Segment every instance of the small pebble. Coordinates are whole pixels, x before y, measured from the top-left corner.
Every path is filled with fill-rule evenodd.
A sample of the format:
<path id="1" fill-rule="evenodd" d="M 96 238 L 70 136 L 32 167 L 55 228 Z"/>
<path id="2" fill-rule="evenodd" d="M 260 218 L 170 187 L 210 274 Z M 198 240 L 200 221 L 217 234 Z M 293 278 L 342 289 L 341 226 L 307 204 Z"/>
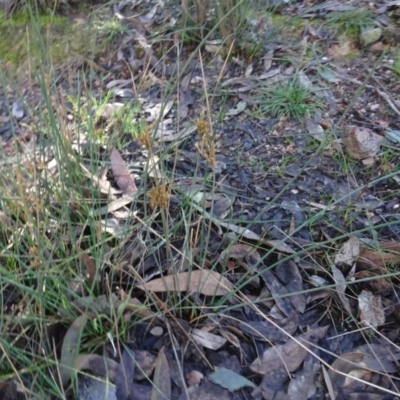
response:
<path id="1" fill-rule="evenodd" d="M 24 105 L 21 100 L 17 100 L 13 103 L 12 108 L 12 115 L 17 119 L 21 119 L 23 118 L 25 114 L 25 110 Z"/>

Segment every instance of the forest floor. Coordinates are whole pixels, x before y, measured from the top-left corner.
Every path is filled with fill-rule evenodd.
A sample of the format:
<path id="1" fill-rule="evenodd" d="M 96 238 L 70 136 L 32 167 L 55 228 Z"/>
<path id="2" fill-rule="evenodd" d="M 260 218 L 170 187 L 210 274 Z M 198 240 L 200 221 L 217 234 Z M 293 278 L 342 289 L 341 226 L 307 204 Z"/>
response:
<path id="1" fill-rule="evenodd" d="M 0 19 L 1 49 L 0 134 L 1 145 L 0 208 L 0 397 L 7 399 L 292 399 L 396 399 L 400 397 L 400 299 L 400 1 L 279 1 L 145 1 L 113 2 L 66 9 L 49 16 L 31 10 Z"/>

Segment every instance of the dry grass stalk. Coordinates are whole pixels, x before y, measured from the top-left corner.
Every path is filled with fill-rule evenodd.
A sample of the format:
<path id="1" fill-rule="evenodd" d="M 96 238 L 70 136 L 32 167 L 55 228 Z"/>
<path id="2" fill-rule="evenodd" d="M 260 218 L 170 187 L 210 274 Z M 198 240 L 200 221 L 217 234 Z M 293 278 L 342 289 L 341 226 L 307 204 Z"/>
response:
<path id="1" fill-rule="evenodd" d="M 214 169 L 215 163 L 216 151 L 215 140 L 213 136 L 212 129 L 210 123 L 204 119 L 204 113 L 202 113 L 198 120 L 196 125 L 197 127 L 197 132 L 200 138 L 199 142 L 196 145 L 197 149 L 201 155 L 205 158 L 210 166 Z"/>
<path id="2" fill-rule="evenodd" d="M 151 133 L 153 130 L 155 126 L 157 121 L 154 121 L 154 122 L 145 128 L 143 133 L 140 134 L 137 138 L 138 142 L 142 145 L 150 152 L 151 152 L 154 146 L 154 142 Z"/>

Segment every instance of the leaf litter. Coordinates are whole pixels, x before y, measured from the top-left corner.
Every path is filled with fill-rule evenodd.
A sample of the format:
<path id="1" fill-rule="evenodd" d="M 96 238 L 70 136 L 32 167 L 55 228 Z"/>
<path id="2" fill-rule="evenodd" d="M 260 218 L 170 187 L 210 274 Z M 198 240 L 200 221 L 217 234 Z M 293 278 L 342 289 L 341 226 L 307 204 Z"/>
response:
<path id="1" fill-rule="evenodd" d="M 80 240 L 65 242 L 83 270 L 75 273 L 80 290 L 65 293 L 66 299 L 52 318 L 60 318 L 65 328 L 61 347 L 60 370 L 61 386 L 71 395 L 70 382 L 78 372 L 80 399 L 85 389 L 109 391 L 119 399 L 138 398 L 142 399 L 323 398 L 328 393 L 337 398 L 383 398 L 398 394 L 398 283 L 399 245 L 397 158 L 385 152 L 392 146 L 397 152 L 396 123 L 397 97 L 387 95 L 387 88 L 394 84 L 389 59 L 365 86 L 366 72 L 361 62 L 347 60 L 355 51 L 374 59 L 374 51 L 369 43 L 383 40 L 379 34 L 368 40 L 363 30 L 358 37 L 335 40 L 335 32 L 324 35 L 325 24 L 315 27 L 310 18 L 329 19 L 334 14 L 356 9 L 337 0 L 315 5 L 306 14 L 299 3 L 276 2 L 276 10 L 287 16 L 299 14 L 310 22 L 305 32 L 297 32 L 295 40 L 268 40 L 261 55 L 249 61 L 240 54 L 222 61 L 219 40 L 211 57 L 206 54 L 207 68 L 200 58 L 190 60 L 177 81 L 177 93 L 164 100 L 168 79 L 177 79 L 172 70 L 179 56 L 163 55 L 163 46 L 149 32 L 168 34 L 176 22 L 166 4 L 121 4 L 114 7 L 115 16 L 128 25 L 134 20 L 136 28 L 119 42 L 113 73 L 107 76 L 105 86 L 124 105 L 136 100 L 141 103 L 140 120 L 158 124 L 149 126 L 148 148 L 137 137 L 127 136 L 137 117 L 131 116 L 131 128 L 122 127 L 118 138 L 127 142 L 111 148 L 110 159 L 100 158 L 98 170 L 83 162 L 77 163 L 90 193 L 82 198 L 91 201 L 94 193 L 98 195 L 84 223 L 73 221 Z M 284 115 L 275 120 L 268 115 L 255 116 L 261 98 L 254 93 L 262 86 L 270 97 L 274 84 L 284 85 L 294 78 L 331 107 L 305 116 L 306 135 L 302 126 Z M 206 108 L 214 125 L 208 133 L 215 147 L 213 169 L 204 150 L 198 155 L 199 131 L 195 122 Z M 208 85 L 223 90 L 225 115 L 216 105 L 208 109 L 202 100 L 203 91 Z M 152 187 L 163 184 L 170 195 L 167 204 L 154 196 L 150 214 L 146 198 Z M 6 287 L 3 296 L 7 315 L 11 315 L 19 298 Z M 112 98 L 102 119 L 115 118 L 121 108 Z M 378 16 L 399 9 L 396 2 L 379 2 Z M 255 21 L 254 30 L 272 25 L 274 18 L 267 16 Z M 57 180 L 66 163 L 57 161 L 57 167 L 46 170 Z M 63 220 L 45 234 L 70 229 Z M 324 54 L 323 60 L 306 60 L 316 48 Z M 0 389 L 0 395 L 10 390 L 18 379 L 10 379 Z M 346 153 L 351 171 L 336 161 Z M 15 248 L 16 239 L 8 234 L 7 248 Z M 319 154 L 312 139 L 327 147 Z M 91 256 L 95 246 L 104 247 L 96 256 L 96 262 Z M 27 118 L 27 113 L 14 112 L 15 119 Z M 354 104 L 350 95 L 362 88 Z M 97 219 L 88 235 L 89 220 Z M 88 157 L 87 142 L 80 154 Z M 33 184 L 24 177 L 19 178 L 27 186 Z M 6 119 L 2 139 L 9 129 Z M 30 246 L 30 256 L 35 256 L 35 246 Z M 20 232 L 31 229 L 30 221 Z M 20 124 L 14 133 L 22 135 Z M 105 384 L 99 390 L 96 379 Z M 100 169 L 107 164 L 106 176 Z M 385 135 L 393 140 L 385 143 Z"/>

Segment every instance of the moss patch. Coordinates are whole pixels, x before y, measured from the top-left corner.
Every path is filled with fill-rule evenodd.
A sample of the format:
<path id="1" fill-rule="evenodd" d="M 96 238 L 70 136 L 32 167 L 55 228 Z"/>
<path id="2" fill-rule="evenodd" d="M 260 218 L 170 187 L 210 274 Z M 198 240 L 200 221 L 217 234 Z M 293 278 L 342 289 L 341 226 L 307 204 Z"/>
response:
<path id="1" fill-rule="evenodd" d="M 39 60 L 42 62 L 46 60 L 53 64 L 58 64 L 66 62 L 74 56 L 74 53 L 83 53 L 87 48 L 92 49 L 93 45 L 92 36 L 88 34 L 88 29 L 86 24 L 78 24 L 73 22 L 65 16 L 44 14 L 35 15 L 33 19 L 31 15 L 28 11 L 15 14 L 10 18 L 6 18 L 2 12 L 0 12 L 0 36 L 2 39 L 0 42 L 0 66 L 7 72 L 15 71 L 16 67 L 20 70 L 25 70 L 29 61 L 34 64 Z"/>

